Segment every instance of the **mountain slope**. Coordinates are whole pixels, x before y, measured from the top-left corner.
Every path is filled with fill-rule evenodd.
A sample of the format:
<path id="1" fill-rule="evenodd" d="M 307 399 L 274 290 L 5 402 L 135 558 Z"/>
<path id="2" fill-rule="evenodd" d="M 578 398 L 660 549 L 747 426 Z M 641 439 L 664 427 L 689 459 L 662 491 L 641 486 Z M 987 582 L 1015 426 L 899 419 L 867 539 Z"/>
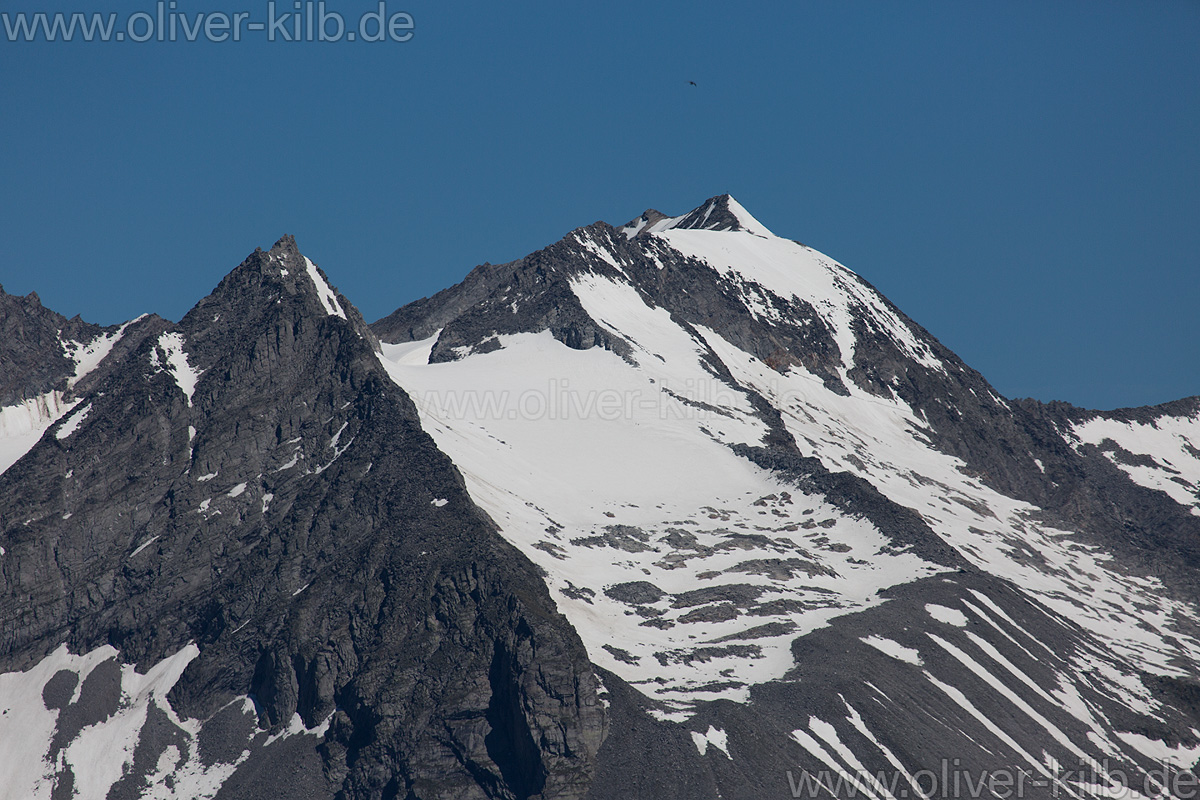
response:
<path id="1" fill-rule="evenodd" d="M 356 312 L 286 237 L 270 251 L 254 253 L 179 323 L 141 345 L 82 401 L 90 412 L 62 423 L 0 478 L 3 650 L 6 669 L 26 669 L 24 702 L 46 707 L 22 712 L 55 734 L 46 753 L 22 763 L 5 796 L 71 796 L 72 785 L 96 796 L 209 796 L 260 797 L 268 784 L 277 797 L 409 795 L 452 797 L 582 795 L 602 727 L 591 670 L 576 637 L 556 613 L 531 566 L 508 547 L 468 499 L 452 466 L 420 429 L 414 409 L 377 366 L 372 337 Z M 29 732 L 9 727 L 0 736 L 9 745 Z"/>
<path id="2" fill-rule="evenodd" d="M 1195 524 L 1186 510 L 1090 458 L 1043 407 L 1007 402 L 977 374 L 853 273 L 813 250 L 770 233 L 731 198 L 723 195 L 676 219 L 652 211 L 620 229 L 597 222 L 516 263 L 478 268 L 462 285 L 406 307 L 375 324 L 390 375 L 415 398 L 426 428 L 461 469 L 473 498 L 498 522 L 504 535 L 546 571 L 556 601 L 580 631 L 593 662 L 643 690 L 655 715 L 699 728 L 707 703 L 724 697 L 760 710 L 761 687 L 793 686 L 809 665 L 792 659 L 799 644 L 848 626 L 893 651 L 924 660 L 924 648 L 899 647 L 893 628 L 871 629 L 862 619 L 897 619 L 895 592 L 905 585 L 929 592 L 950 569 L 974 576 L 944 607 L 992 635 L 974 661 L 943 635 L 923 631 L 962 670 L 1003 684 L 1018 698 L 1101 694 L 1081 706 L 1056 697 L 1051 707 L 994 732 L 981 713 L 967 739 L 999 743 L 941 747 L 966 761 L 970 752 L 995 768 L 1046 749 L 1060 762 L 1144 757 L 1117 730 L 1172 721 L 1164 740 L 1195 742 L 1189 707 L 1172 697 L 1135 704 L 1128 686 L 1151 699 L 1166 681 L 1196 679 Z M 970 593 L 977 591 L 1013 619 L 1036 607 L 1033 634 L 1061 664 L 1040 684 L 1002 655 L 1012 633 Z M 978 695 L 935 671 L 923 681 L 941 701 Z M 827 688 L 803 690 L 804 702 L 783 704 L 797 727 L 807 702 L 835 703 Z M 1146 713 L 1145 722 L 1113 723 L 1132 709 Z M 752 726 L 746 737 L 759 750 L 764 734 Z M 1054 630 L 1065 623 L 1073 631 L 1070 645 Z M 1078 712 L 1106 705 L 1098 718 Z M 896 687 L 911 695 L 912 676 Z M 963 714 L 951 703 L 942 719 Z"/>
<path id="3" fill-rule="evenodd" d="M 0 483 L 0 797 L 617 798 L 910 797 L 963 792 L 946 782 L 1008 777 L 1024 797 L 1180 796 L 1200 752 L 1197 401 L 1104 413 L 1005 397 L 862 279 L 827 256 L 772 233 L 727 195 L 675 218 L 650 210 L 623 227 L 593 223 L 514 263 L 478 267 L 461 284 L 402 308 L 369 327 L 289 237 L 249 257 L 177 324 L 149 317 L 106 331 L 62 319 L 31 299 L 0 296 L 0 326 L 22 334 L 0 344 L 9 408 L 45 407 L 8 437 L 11 461 Z"/>
<path id="4" fill-rule="evenodd" d="M 155 332 L 161 320 L 145 316 L 124 325 L 105 328 L 83 322 L 79 317 L 68 319 L 44 307 L 35 293 L 23 297 L 8 295 L 0 286 L 0 340 L 5 344 L 0 350 L 0 474 L 34 446 L 46 429 L 74 407 L 75 403 L 103 374 L 103 365 L 117 362 L 145 336 Z"/>

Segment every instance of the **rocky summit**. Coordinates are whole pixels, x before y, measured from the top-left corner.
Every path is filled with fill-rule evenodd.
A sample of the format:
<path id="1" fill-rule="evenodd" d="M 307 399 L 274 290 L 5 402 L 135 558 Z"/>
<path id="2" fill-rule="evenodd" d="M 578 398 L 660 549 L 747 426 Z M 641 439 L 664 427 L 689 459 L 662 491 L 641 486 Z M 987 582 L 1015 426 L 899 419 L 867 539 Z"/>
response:
<path id="1" fill-rule="evenodd" d="M 676 218 L 650 209 L 623 227 L 597 221 L 514 263 L 478 266 L 460 283 L 369 325 L 289 235 L 249 256 L 177 324 L 151 315 L 106 329 L 44 309 L 36 295 L 0 297 L 0 798 L 324 798 L 644 800 L 956 797 L 1194 797 L 1200 748 L 1200 397 L 1149 408 L 1100 411 L 1007 398 L 860 277 L 824 254 L 771 232 L 727 194 Z"/>

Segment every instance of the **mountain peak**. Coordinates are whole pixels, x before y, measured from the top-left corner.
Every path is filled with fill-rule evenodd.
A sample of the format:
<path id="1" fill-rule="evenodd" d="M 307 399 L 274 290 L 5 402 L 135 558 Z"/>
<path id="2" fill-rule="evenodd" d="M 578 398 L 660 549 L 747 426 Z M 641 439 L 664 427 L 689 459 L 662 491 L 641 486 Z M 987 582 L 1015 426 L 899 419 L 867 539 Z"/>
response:
<path id="1" fill-rule="evenodd" d="M 187 351 L 201 370 L 209 368 L 207 349 L 214 347 L 221 352 L 226 338 L 257 334 L 264 325 L 272 327 L 279 323 L 289 328 L 302 318 L 316 321 L 337 317 L 374 348 L 377 343 L 358 311 L 331 283 L 316 263 L 302 253 L 294 237 L 286 233 L 268 250 L 258 247 L 221 280 L 211 293 L 194 306 L 179 324 L 191 349 Z"/>
<path id="2" fill-rule="evenodd" d="M 742 231 L 758 235 L 773 236 L 772 232 L 763 225 L 729 194 L 723 194 L 710 198 L 686 214 L 676 217 L 670 217 L 650 208 L 637 218 L 620 229 L 631 239 L 644 233 L 654 233 L 675 229 L 700 229 L 718 231 Z"/>
<path id="3" fill-rule="evenodd" d="M 288 295 L 304 294 L 313 296 L 326 315 L 347 318 L 345 308 L 348 303 L 329 283 L 326 277 L 313 261 L 302 254 L 294 237 L 290 234 L 285 234 L 266 252 L 260 246 L 252 253 L 220 283 L 215 292 L 222 294 L 231 292 L 236 295 L 251 296 L 260 291 L 265 291 L 272 295 L 281 286 Z"/>
<path id="4" fill-rule="evenodd" d="M 271 248 L 268 252 L 274 255 L 301 255 L 294 236 L 290 234 L 283 234 L 280 238 Z"/>

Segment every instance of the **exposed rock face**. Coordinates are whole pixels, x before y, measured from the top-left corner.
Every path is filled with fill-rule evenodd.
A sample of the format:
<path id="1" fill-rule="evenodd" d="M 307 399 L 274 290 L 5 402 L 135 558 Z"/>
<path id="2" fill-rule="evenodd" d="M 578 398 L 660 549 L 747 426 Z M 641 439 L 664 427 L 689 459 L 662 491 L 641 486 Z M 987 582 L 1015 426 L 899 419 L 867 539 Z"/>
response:
<path id="1" fill-rule="evenodd" d="M 38 398 L 56 390 L 69 397 L 83 395 L 100 376 L 94 371 L 99 364 L 97 356 L 115 353 L 119 358 L 163 321 L 155 317 L 145 317 L 124 326 L 110 326 L 106 328 L 85 322 L 78 317 L 68 319 L 42 305 L 36 292 L 23 297 L 6 294 L 0 286 L 0 340 L 5 343 L 0 349 L 0 409 Z"/>
<path id="2" fill-rule="evenodd" d="M 6 294 L 0 286 L 0 339 L 6 343 L 0 354 L 0 407 L 9 406 L 45 393 L 65 382 L 66 377 L 74 373 L 74 364 L 63 350 L 62 338 L 90 339 L 100 334 L 100 327 L 82 322 L 78 317 L 70 321 L 58 314 L 42 306 L 36 292 L 24 297 Z"/>
<path id="3" fill-rule="evenodd" d="M 1 561 L 4 670 L 28 668 L 64 641 L 77 654 L 110 644 L 124 661 L 147 668 L 193 641 L 200 651 L 170 692 L 171 705 L 182 718 L 213 719 L 235 697 L 253 697 L 260 726 L 279 732 L 297 715 L 309 730 L 329 719 L 328 734 L 320 743 L 320 784 L 308 796 L 496 797 L 583 796 L 605 728 L 590 665 L 577 636 L 557 613 L 532 565 L 505 543 L 470 500 L 454 467 L 421 429 L 413 406 L 377 365 L 371 334 L 345 299 L 330 293 L 327 306 L 290 237 L 267 252 L 256 252 L 172 329 L 142 343 L 87 399 L 92 409 L 77 430 L 61 440 L 50 435 L 0 480 L 0 517 L 5 553 Z M 256 767 L 272 783 L 290 770 L 287 758 Z M 180 342 L 187 364 L 171 366 L 171 342 Z M 161 753 L 151 751 L 143 760 L 150 772 Z"/>

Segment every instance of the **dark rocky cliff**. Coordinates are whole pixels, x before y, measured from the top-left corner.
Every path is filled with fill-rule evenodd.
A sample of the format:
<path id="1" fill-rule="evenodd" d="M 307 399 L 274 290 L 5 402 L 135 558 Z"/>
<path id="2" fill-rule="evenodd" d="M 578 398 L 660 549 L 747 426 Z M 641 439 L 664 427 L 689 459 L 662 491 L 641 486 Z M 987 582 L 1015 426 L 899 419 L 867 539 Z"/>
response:
<path id="1" fill-rule="evenodd" d="M 344 319 L 323 307 L 292 239 L 286 237 L 268 252 L 255 252 L 166 335 L 178 334 L 198 380 L 189 399 L 171 373 L 161 338 L 147 338 L 90 394 L 88 419 L 61 441 L 51 434 L 0 479 L 0 527 L 5 554 L 0 560 L 0 670 L 25 669 L 65 641 L 75 653 L 113 644 L 124 661 L 148 667 L 193 641 L 200 650 L 170 694 L 178 715 L 232 725 L 219 711 L 239 695 L 255 699 L 258 726 L 277 733 L 297 714 L 310 729 L 333 715 L 325 741 L 248 762 L 259 778 L 230 781 L 223 796 L 264 796 L 264 785 L 286 786 L 296 763 L 317 763 L 320 780 L 296 796 L 516 798 L 584 796 L 606 723 L 590 665 L 577 636 L 556 611 L 534 567 L 500 538 L 488 518 L 472 504 L 454 467 L 422 430 L 411 402 L 380 370 L 373 353 L 373 337 L 349 302 L 337 296 Z M 137 763 L 152 766 L 170 739 L 147 740 Z M 136 774 L 123 785 L 135 792 Z"/>

